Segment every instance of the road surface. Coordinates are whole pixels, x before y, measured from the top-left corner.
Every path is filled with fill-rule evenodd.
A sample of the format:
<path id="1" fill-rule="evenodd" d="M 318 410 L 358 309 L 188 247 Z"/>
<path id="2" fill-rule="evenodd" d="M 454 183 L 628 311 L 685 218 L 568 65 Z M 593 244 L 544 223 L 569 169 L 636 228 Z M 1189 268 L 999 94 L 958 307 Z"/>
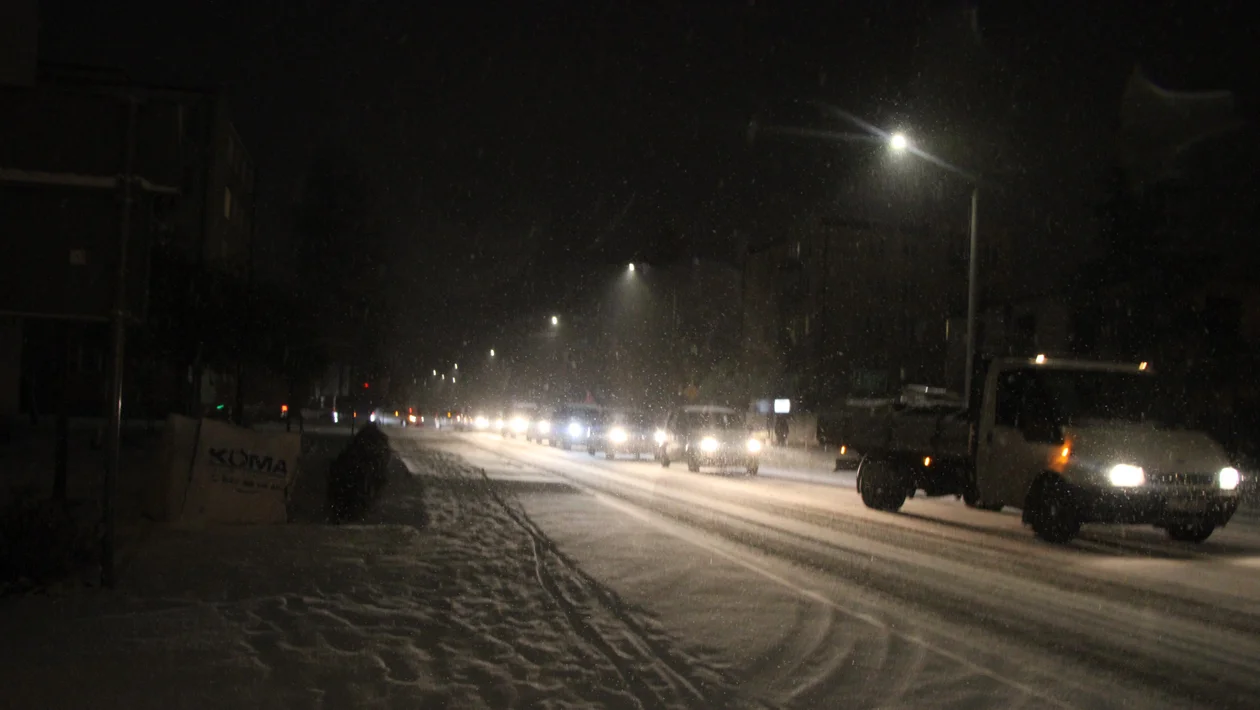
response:
<path id="1" fill-rule="evenodd" d="M 972 510 L 951 499 L 911 499 L 899 515 L 866 510 L 852 488 L 852 477 L 765 470 L 755 478 L 737 471 L 689 473 L 681 464 L 665 469 L 653 461 L 610 460 L 486 434 L 438 434 L 408 431 L 409 444 L 447 450 L 514 490 L 532 519 L 568 556 L 684 640 L 722 660 L 750 695 L 782 707 L 824 707 L 843 700 L 846 707 L 1254 707 L 1260 692 L 1260 529 L 1245 521 L 1231 525 L 1202 545 L 1169 542 L 1159 531 L 1138 527 L 1090 527 L 1070 546 L 1055 547 L 1036 540 L 1013 511 L 994 513 Z"/>

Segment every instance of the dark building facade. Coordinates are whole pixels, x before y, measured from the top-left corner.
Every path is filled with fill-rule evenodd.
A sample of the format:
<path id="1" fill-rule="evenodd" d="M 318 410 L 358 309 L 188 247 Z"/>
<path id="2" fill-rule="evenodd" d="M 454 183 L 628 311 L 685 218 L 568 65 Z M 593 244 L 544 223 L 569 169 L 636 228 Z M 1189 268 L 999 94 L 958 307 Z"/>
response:
<path id="1" fill-rule="evenodd" d="M 126 194 L 132 198 L 127 216 L 127 313 L 139 326 L 128 366 L 128 399 L 155 414 L 195 408 L 199 403 L 224 396 L 212 388 L 233 385 L 223 372 L 202 371 L 163 348 L 146 348 L 145 333 L 159 332 L 189 317 L 170 306 L 197 300 L 185 271 L 177 272 L 171 264 L 184 264 L 216 277 L 245 280 L 249 273 L 253 223 L 254 167 L 218 93 L 137 85 L 115 74 L 42 66 L 34 82 L 0 86 L 0 132 L 24 137 L 0 146 L 0 226 L 6 287 L 0 288 L 0 353 L 0 415 L 21 409 L 50 411 L 54 399 L 74 413 L 97 413 L 103 409 L 107 367 L 105 322 L 112 314 Z M 65 402 L 48 394 L 65 390 Z"/>
<path id="2" fill-rule="evenodd" d="M 890 224 L 825 217 L 812 222 L 794 236 L 749 251 L 745 268 L 743 348 L 753 399 L 790 398 L 803 408 L 822 407 L 849 396 L 867 396 L 892 391 L 905 382 L 940 384 L 953 378 L 951 344 L 963 342 L 956 318 L 965 311 L 967 237 L 958 230 L 936 229 L 922 225 Z"/>

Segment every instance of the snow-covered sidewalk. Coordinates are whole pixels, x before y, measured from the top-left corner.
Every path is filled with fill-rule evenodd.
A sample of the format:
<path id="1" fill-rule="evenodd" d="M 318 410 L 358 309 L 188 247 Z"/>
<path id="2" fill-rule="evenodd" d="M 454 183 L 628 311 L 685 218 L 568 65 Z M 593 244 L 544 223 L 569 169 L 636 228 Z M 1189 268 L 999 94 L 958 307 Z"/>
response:
<path id="1" fill-rule="evenodd" d="M 397 475 L 370 524 L 335 527 L 311 524 L 225 528 L 195 532 L 156 531 L 123 573 L 116 592 L 86 590 L 6 600 L 0 608 L 0 706 L 52 708 L 164 708 L 284 707 L 301 708 L 429 707 L 437 708 L 590 707 L 632 708 L 741 707 L 728 680 L 706 663 L 681 651 L 649 618 L 633 611 L 561 555 L 511 500 L 475 472 L 440 453 L 416 450 L 407 455 L 416 476 Z M 418 527 L 422 482 L 431 520 L 427 528 Z"/>

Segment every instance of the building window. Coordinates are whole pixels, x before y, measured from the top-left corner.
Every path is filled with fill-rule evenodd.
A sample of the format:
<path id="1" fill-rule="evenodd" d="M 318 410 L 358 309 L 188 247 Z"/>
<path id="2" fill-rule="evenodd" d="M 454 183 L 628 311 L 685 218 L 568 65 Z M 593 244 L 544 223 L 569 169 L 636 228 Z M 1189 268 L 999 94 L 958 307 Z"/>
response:
<path id="1" fill-rule="evenodd" d="M 226 187 L 224 189 L 224 204 L 223 208 L 224 212 L 224 217 L 230 221 L 232 214 L 232 194 L 230 188 Z"/>

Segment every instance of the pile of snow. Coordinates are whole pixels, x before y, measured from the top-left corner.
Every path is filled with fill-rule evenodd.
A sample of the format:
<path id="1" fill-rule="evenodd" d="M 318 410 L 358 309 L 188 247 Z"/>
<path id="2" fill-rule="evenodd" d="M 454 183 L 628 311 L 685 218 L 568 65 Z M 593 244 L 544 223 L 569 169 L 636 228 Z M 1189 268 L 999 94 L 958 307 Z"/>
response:
<path id="1" fill-rule="evenodd" d="M 419 481 L 405 475 L 390 482 L 389 491 L 365 524 L 336 526 L 305 524 L 156 533 L 123 571 L 115 592 L 84 590 L 10 600 L 0 607 L 0 704 L 15 707 L 67 708 L 278 707 L 627 708 L 740 707 L 726 678 L 676 648 L 666 636 L 567 561 L 515 506 L 478 473 L 441 454 L 410 452 L 408 458 L 424 486 L 431 522 L 423 526 Z"/>

